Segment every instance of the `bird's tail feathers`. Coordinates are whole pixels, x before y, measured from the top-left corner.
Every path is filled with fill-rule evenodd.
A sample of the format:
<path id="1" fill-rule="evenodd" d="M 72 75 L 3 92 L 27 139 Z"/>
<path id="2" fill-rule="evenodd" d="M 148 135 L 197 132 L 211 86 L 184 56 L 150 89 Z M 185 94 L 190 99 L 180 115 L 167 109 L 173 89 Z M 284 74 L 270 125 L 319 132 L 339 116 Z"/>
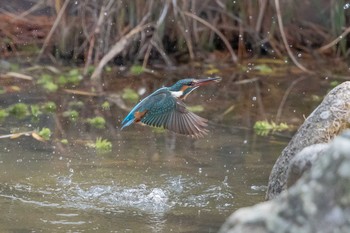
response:
<path id="1" fill-rule="evenodd" d="M 128 126 L 132 124 L 135 120 L 134 116 L 129 114 L 123 121 L 122 124 L 121 130 L 123 130 L 123 128 Z"/>

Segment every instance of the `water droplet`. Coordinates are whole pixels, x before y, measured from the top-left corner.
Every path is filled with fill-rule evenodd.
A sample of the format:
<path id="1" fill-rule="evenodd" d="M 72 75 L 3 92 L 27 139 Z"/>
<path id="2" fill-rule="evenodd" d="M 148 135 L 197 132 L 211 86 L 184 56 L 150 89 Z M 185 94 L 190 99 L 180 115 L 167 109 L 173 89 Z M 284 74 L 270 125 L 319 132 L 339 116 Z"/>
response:
<path id="1" fill-rule="evenodd" d="M 249 141 L 245 140 L 243 142 L 244 144 L 248 144 L 246 143 Z"/>
<path id="2" fill-rule="evenodd" d="M 198 171 L 200 173 L 202 173 L 202 168 L 199 168 Z"/>
<path id="3" fill-rule="evenodd" d="M 303 55 L 300 53 L 299 52 L 298 57 L 301 57 Z"/>
<path id="4" fill-rule="evenodd" d="M 257 97 L 255 96 L 251 98 L 253 99 L 251 100 L 256 101 L 257 99 Z"/>
<path id="5" fill-rule="evenodd" d="M 70 173 L 74 173 L 74 172 L 73 168 L 70 168 L 69 171 Z"/>

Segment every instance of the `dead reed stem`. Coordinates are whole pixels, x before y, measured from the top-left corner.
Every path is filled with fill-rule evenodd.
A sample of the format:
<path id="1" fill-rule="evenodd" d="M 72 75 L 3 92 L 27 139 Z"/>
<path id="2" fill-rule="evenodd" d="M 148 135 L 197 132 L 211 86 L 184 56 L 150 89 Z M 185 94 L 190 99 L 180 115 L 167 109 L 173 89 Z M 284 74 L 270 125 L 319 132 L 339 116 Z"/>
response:
<path id="1" fill-rule="evenodd" d="M 279 4 L 279 0 L 275 0 L 276 13 L 277 15 L 278 24 L 281 35 L 285 48 L 286 49 L 289 56 L 293 62 L 298 68 L 307 73 L 312 73 L 311 71 L 306 68 L 301 64 L 298 62 L 290 48 L 284 31 L 282 18 L 281 13 L 280 5 Z"/>
<path id="2" fill-rule="evenodd" d="M 231 60 L 232 58 L 233 63 L 237 63 L 238 60 L 236 55 L 229 42 L 223 34 L 216 28 L 206 21 L 199 17 L 189 12 L 183 12 L 185 15 L 190 17 L 194 19 L 208 27 L 216 33 L 221 39 L 225 44 L 225 45 L 229 51 L 231 55 Z"/>
<path id="3" fill-rule="evenodd" d="M 41 57 L 43 53 L 48 45 L 50 41 L 52 36 L 60 22 L 64 15 L 64 13 L 70 1 L 71 0 L 65 0 L 65 1 L 57 16 L 57 17 L 49 33 L 45 39 L 45 40 L 37 58 L 37 61 L 40 60 Z"/>

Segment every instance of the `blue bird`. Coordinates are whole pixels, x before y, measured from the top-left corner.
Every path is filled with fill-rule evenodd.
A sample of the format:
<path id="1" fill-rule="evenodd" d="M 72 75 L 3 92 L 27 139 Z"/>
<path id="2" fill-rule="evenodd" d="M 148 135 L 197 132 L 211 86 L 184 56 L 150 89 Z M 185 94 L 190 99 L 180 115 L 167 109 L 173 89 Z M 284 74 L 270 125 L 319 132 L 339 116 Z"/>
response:
<path id="1" fill-rule="evenodd" d="M 209 84 L 213 82 L 219 82 L 222 78 L 207 78 L 205 79 L 184 79 L 180 80 L 170 87 L 163 87 L 157 90 L 139 102 L 129 113 L 122 122 L 122 129 L 134 123 L 139 123 L 151 126 L 164 128 L 179 134 L 188 135 L 196 137 L 199 137 L 207 134 L 207 120 L 189 111 L 186 107 L 183 101 L 191 92 L 200 86 Z"/>

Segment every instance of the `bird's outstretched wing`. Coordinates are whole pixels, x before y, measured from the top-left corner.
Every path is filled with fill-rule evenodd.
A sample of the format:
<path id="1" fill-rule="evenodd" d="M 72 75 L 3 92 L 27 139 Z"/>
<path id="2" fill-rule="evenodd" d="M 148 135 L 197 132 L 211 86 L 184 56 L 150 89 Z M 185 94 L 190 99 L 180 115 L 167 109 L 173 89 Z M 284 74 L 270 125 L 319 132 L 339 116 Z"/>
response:
<path id="1" fill-rule="evenodd" d="M 193 113 L 188 110 L 183 102 L 173 97 L 168 89 L 163 89 L 144 100 L 144 102 L 138 111 L 142 112 L 146 112 L 140 120 L 140 121 L 145 124 L 156 127 L 162 127 L 174 132 L 181 134 L 197 137 L 203 136 L 208 132 L 206 128 L 207 126 L 207 120 Z"/>

